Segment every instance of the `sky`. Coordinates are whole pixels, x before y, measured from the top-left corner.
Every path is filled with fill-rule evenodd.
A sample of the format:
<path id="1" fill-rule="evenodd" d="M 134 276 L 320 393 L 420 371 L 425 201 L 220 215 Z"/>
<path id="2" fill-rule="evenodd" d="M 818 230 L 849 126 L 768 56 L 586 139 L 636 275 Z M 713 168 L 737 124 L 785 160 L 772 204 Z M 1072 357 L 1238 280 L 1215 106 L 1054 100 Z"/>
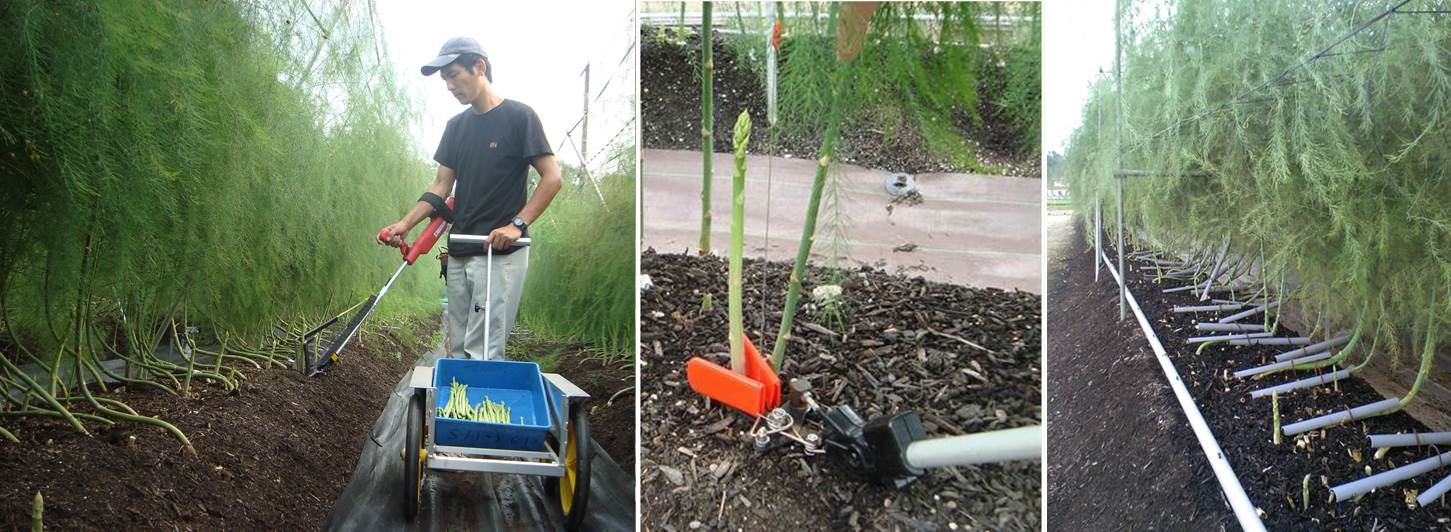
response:
<path id="1" fill-rule="evenodd" d="M 493 63 L 494 89 L 506 98 L 527 104 L 538 113 L 551 147 L 560 146 L 555 155 L 562 163 L 577 164 L 580 158 L 570 144 L 578 149 L 580 130 L 573 132 L 573 142 L 560 147 L 566 133 L 583 115 L 585 81 L 581 73 L 588 63 L 591 67 L 590 92 L 589 155 L 596 156 L 622 128 L 617 142 L 631 142 L 635 126 L 625 126 L 635 114 L 636 66 L 631 45 L 635 39 L 633 0 L 596 0 L 591 2 L 418 0 L 377 0 L 379 22 L 383 27 L 387 49 L 395 64 L 397 80 L 423 105 L 413 135 L 424 158 L 431 159 L 448 119 L 466 109 L 448 93 L 438 75 L 422 77 L 419 67 L 436 56 L 444 41 L 457 35 L 477 39 Z M 595 157 L 591 168 L 597 168 L 608 155 Z"/>
<path id="2" fill-rule="evenodd" d="M 1112 74 L 1114 55 L 1114 8 L 1112 0 L 1059 0 L 1050 2 L 1043 10 L 1043 140 L 1044 152 L 1055 151 L 1062 153 L 1064 146 L 1082 117 L 1082 110 L 1088 96 L 1089 83 L 1098 76 L 1100 67 L 1108 76 Z"/>

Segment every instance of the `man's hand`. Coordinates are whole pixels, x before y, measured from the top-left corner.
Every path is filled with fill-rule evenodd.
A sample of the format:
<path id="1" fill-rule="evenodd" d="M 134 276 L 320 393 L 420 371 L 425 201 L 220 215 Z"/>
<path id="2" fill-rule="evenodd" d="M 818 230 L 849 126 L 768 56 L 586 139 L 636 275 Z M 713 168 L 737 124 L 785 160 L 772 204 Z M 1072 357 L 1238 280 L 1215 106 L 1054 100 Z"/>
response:
<path id="1" fill-rule="evenodd" d="M 495 229 L 489 234 L 488 239 L 489 243 L 494 250 L 499 251 L 505 250 L 517 240 L 522 237 L 522 231 L 512 224 L 509 224 Z"/>
<path id="2" fill-rule="evenodd" d="M 404 239 L 407 233 L 411 228 L 403 220 L 382 228 L 389 235 L 385 238 L 375 238 L 378 244 L 394 247 L 400 247 L 404 244 Z"/>

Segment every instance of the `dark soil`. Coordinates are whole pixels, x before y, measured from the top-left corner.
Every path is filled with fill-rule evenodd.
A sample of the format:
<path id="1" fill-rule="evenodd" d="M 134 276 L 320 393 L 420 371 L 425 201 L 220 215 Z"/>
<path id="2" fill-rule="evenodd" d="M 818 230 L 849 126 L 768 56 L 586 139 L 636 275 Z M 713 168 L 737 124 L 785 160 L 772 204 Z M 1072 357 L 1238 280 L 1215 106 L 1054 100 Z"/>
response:
<path id="1" fill-rule="evenodd" d="M 650 249 L 641 256 L 641 272 L 651 276 L 654 287 L 641 292 L 642 521 L 648 529 L 685 530 L 695 527 L 736 530 L 947 529 L 957 527 L 1015 530 L 1040 530 L 1040 464 L 1036 461 L 936 469 L 905 491 L 882 486 L 829 455 L 806 457 L 795 447 L 782 447 L 760 454 L 743 438 L 753 420 L 727 407 L 711 406 L 685 383 L 684 364 L 690 356 L 722 357 L 727 348 L 726 263 L 717 257 L 659 254 Z M 821 406 L 849 405 L 866 419 L 907 410 L 921 412 L 928 436 L 943 436 L 1039 424 L 1041 419 L 1040 298 L 1030 293 L 939 284 L 864 268 L 842 272 L 844 311 L 838 323 L 808 300 L 811 289 L 830 280 L 829 271 L 811 268 L 803 282 L 803 296 L 783 374 L 811 380 Z M 772 345 L 791 264 L 745 260 L 744 301 L 746 333 L 765 351 Z M 713 310 L 701 311 L 701 297 L 708 292 L 715 303 Z M 991 353 L 969 348 L 950 335 L 987 347 Z M 762 301 L 772 307 L 763 320 Z"/>
<path id="2" fill-rule="evenodd" d="M 1198 356 L 1184 341 L 1199 334 L 1193 328 L 1196 319 L 1218 319 L 1217 315 L 1172 314 L 1172 306 L 1197 303 L 1198 299 L 1188 293 L 1162 294 L 1167 285 L 1153 284 L 1153 270 L 1129 263 L 1129 285 L 1159 336 L 1253 503 L 1265 512 L 1264 523 L 1271 530 L 1310 529 L 1446 529 L 1451 515 L 1444 502 L 1420 510 L 1407 507 L 1414 494 L 1443 477 L 1444 473 L 1433 473 L 1374 492 L 1354 501 L 1331 503 L 1327 485 L 1337 485 L 1366 476 L 1366 468 L 1379 472 L 1433 455 L 1430 449 L 1402 448 L 1376 460 L 1366 434 L 1424 431 L 1428 428 L 1402 412 L 1284 439 L 1278 447 L 1272 443 L 1270 400 L 1248 398 L 1250 391 L 1306 377 L 1308 372 L 1279 374 L 1257 381 L 1226 378 L 1224 373 L 1264 364 L 1289 347 L 1263 346 L 1247 347 L 1211 346 Z M 1356 378 L 1331 386 L 1302 390 L 1280 398 L 1281 421 L 1285 424 L 1383 399 L 1371 386 Z M 1182 453 L 1156 452 L 1152 459 L 1197 469 L 1191 478 L 1209 489 L 1191 488 L 1198 508 L 1210 508 L 1218 487 L 1201 454 L 1190 460 Z M 1110 277 L 1093 286 L 1091 250 L 1071 261 L 1064 291 L 1103 293 L 1111 303 L 1115 291 Z M 1053 372 L 1095 371 L 1113 363 L 1125 351 L 1107 352 L 1104 357 L 1054 365 Z M 1101 386 L 1071 399 L 1106 406 L 1123 399 L 1113 386 Z M 1052 446 L 1050 429 L 1050 455 L 1055 460 L 1111 460 L 1111 454 L 1065 452 Z M 1074 529 L 1082 515 L 1059 515 L 1057 493 L 1050 493 L 1051 522 Z M 1134 528 L 1184 528 L 1183 512 L 1164 512 L 1158 521 Z M 1106 304 L 1093 313 L 1088 308 L 1078 315 L 1088 321 L 1110 324 L 1118 310 Z M 1134 490 L 1134 498 L 1165 501 L 1166 505 L 1186 494 Z M 1186 448 L 1198 448 L 1188 429 L 1164 428 Z M 1220 522 L 1230 529 L 1235 526 L 1226 504 L 1219 503 Z M 1118 336 L 1110 326 L 1101 325 L 1099 341 L 1108 343 Z M 1302 481 L 1310 476 L 1309 509 L 1302 507 Z M 1103 496 L 1092 492 L 1065 493 L 1066 500 Z M 1124 434 L 1134 419 L 1116 420 L 1117 434 Z M 1113 449 L 1130 439 L 1119 438 L 1098 444 Z M 1165 401 L 1173 401 L 1172 392 L 1164 385 Z M 1084 239 L 1080 236 L 1074 242 L 1082 252 Z M 1281 336 L 1298 335 L 1295 331 L 1282 331 Z M 1163 379 L 1161 370 L 1154 369 L 1155 378 Z M 1185 424 L 1180 413 L 1174 423 Z M 1049 407 L 1056 421 L 1058 409 Z M 1146 348 L 1143 357 L 1153 357 Z"/>
<path id="3" fill-rule="evenodd" d="M 19 444 L 0 443 L 0 530 L 29 529 L 32 500 L 37 491 L 44 492 L 44 525 L 55 530 L 85 529 L 294 530 L 319 528 L 351 475 L 359 449 L 396 383 L 411 365 L 417 346 L 432 337 L 439 319 L 436 314 L 382 334 L 363 334 L 351 345 L 343 359 L 318 378 L 307 378 L 289 369 L 244 370 L 247 377 L 238 393 L 225 393 L 219 386 L 193 384 L 194 397 L 187 401 L 147 388 L 107 394 L 146 415 L 157 416 L 179 427 L 191 440 L 199 456 L 188 456 L 177 439 L 159 428 L 122 423 L 108 428 L 88 423 L 96 437 L 87 437 L 52 419 L 21 418 L 5 424 L 23 441 Z"/>
<path id="4" fill-rule="evenodd" d="M 700 54 L 699 33 L 690 33 L 685 44 L 661 38 L 658 27 L 641 26 L 641 134 L 646 148 L 699 150 L 701 145 L 701 87 L 697 72 Z M 930 153 L 916 128 L 906 122 L 890 136 L 870 124 L 849 120 L 841 125 L 842 136 L 836 159 L 843 163 L 907 173 L 943 172 L 971 173 L 975 171 Z M 766 124 L 766 96 L 763 78 L 737 61 L 733 49 L 724 43 L 730 36 L 716 33 L 713 40 L 714 78 L 714 152 L 730 154 L 733 148 L 732 132 L 737 115 L 748 110 L 754 124 Z M 1021 157 L 1017 138 L 985 105 L 979 112 L 984 118 L 982 125 L 976 128 L 964 117 L 961 128 L 969 142 L 977 146 L 976 155 L 981 167 L 998 167 L 1006 175 L 1037 178 L 1041 173 L 1037 157 Z M 782 135 L 777 139 L 778 149 L 769 146 L 767 127 L 757 127 L 752 130 L 751 152 L 796 158 L 816 158 L 821 139 Z M 980 92 L 982 102 L 989 101 L 989 94 Z"/>
<path id="5" fill-rule="evenodd" d="M 587 350 L 576 350 L 562 355 L 556 361 L 554 370 L 591 395 L 587 403 L 590 435 L 604 449 L 625 472 L 633 474 L 635 470 L 635 435 L 636 416 L 634 387 L 635 381 L 634 365 L 611 363 Z"/>
<path id="6" fill-rule="evenodd" d="M 1092 248 L 1084 249 L 1081 235 L 1075 235 L 1066 267 L 1049 266 L 1047 339 L 1048 385 L 1048 529 L 1053 530 L 1238 530 L 1238 526 L 1224 502 L 1217 482 L 1132 312 L 1122 321 L 1117 320 L 1117 288 L 1106 270 L 1094 285 Z"/>

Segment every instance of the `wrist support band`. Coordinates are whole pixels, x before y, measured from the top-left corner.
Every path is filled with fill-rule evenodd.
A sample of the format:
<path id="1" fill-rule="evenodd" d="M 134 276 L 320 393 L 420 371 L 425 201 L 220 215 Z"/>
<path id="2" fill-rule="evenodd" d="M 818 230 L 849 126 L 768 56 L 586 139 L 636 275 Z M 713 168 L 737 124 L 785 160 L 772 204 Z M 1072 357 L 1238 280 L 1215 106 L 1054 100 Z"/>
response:
<path id="1" fill-rule="evenodd" d="M 452 213 L 447 207 L 444 199 L 433 193 L 425 191 L 418 201 L 427 203 L 433 208 L 433 212 L 431 216 L 441 216 L 447 222 L 452 223 L 453 219 Z"/>

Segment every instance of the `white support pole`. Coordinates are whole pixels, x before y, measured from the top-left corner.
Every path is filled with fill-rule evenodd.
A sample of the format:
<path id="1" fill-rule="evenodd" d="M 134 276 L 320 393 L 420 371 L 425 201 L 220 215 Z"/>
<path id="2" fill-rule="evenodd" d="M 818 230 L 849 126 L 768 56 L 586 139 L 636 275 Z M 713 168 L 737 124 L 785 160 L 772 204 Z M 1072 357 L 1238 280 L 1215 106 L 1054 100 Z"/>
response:
<path id="1" fill-rule="evenodd" d="M 1118 271 L 1122 273 L 1119 278 L 1119 319 L 1124 320 L 1126 313 L 1125 308 L 1127 296 L 1126 277 L 1122 272 L 1125 272 L 1124 265 L 1124 233 L 1125 231 L 1123 219 L 1123 178 L 1117 178 L 1118 228 Z"/>
<path id="2" fill-rule="evenodd" d="M 1101 200 L 1096 194 L 1094 205 L 1095 211 L 1094 216 L 1094 243 L 1096 256 L 1102 253 L 1102 228 L 1101 205 Z M 1096 284 L 1099 280 L 1100 271 L 1102 268 L 1102 264 L 1095 260 L 1095 276 L 1094 280 Z"/>
<path id="3" fill-rule="evenodd" d="M 1116 97 L 1115 128 L 1115 137 L 1117 192 L 1118 206 L 1118 264 L 1120 295 L 1119 293 L 1120 322 L 1125 318 L 1125 302 L 1127 298 L 1126 275 L 1123 258 L 1123 238 L 1124 234 L 1123 211 L 1123 178 L 1117 176 L 1123 169 L 1122 130 L 1122 116 L 1123 112 L 1122 99 L 1121 42 L 1121 22 L 1122 0 L 1115 0 L 1115 57 L 1114 70 Z"/>

